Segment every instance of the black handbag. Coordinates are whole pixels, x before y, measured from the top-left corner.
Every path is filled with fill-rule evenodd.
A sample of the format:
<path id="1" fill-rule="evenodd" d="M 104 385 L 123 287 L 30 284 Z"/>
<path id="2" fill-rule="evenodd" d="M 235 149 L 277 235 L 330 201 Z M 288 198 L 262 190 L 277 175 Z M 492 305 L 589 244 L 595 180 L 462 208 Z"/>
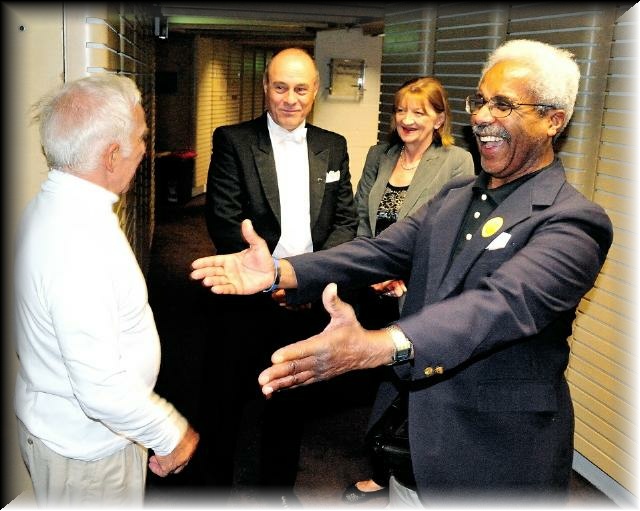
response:
<path id="1" fill-rule="evenodd" d="M 401 392 L 391 406 L 387 409 L 382 417 L 369 431 L 368 440 L 374 455 L 379 457 L 385 467 L 399 482 L 408 487 L 415 488 L 415 481 L 412 467 L 409 447 L 408 424 L 408 392 Z"/>

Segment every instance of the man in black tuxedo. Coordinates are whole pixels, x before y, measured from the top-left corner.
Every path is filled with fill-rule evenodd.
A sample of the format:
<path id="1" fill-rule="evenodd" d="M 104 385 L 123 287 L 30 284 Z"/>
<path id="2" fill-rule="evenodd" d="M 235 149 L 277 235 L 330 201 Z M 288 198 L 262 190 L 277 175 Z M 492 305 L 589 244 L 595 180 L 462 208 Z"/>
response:
<path id="1" fill-rule="evenodd" d="M 319 88 L 318 70 L 312 58 L 303 49 L 289 48 L 278 52 L 268 64 L 263 81 L 267 111 L 257 119 L 235 125 L 217 128 L 213 135 L 213 147 L 207 182 L 206 217 L 209 233 L 218 254 L 234 253 L 246 247 L 239 228 L 243 219 L 251 219 L 265 239 L 271 254 L 278 258 L 326 249 L 352 239 L 357 226 L 346 141 L 343 136 L 314 126 L 306 122 Z M 230 462 L 238 429 L 257 437 L 257 465 L 252 461 L 256 456 L 243 454 L 249 447 L 243 443 L 236 448 L 237 475 L 243 484 L 258 487 L 261 495 L 271 489 L 278 500 L 284 495 L 283 505 L 295 500 L 292 490 L 297 470 L 304 407 L 298 394 L 277 396 L 265 402 L 257 384 L 257 374 L 269 362 L 271 353 L 277 348 L 321 331 L 328 322 L 328 317 L 320 302 L 288 307 L 283 301 L 284 291 L 273 286 L 262 293 L 247 297 L 219 297 L 213 312 L 214 331 L 210 340 L 211 362 L 221 366 L 222 378 L 212 390 L 225 403 L 211 410 L 211 420 L 218 424 L 213 451 L 209 460 L 220 472 L 217 484 L 231 483 Z M 261 423 L 248 431 L 247 425 Z M 239 422 L 242 412 L 245 417 L 244 423 Z"/>
<path id="2" fill-rule="evenodd" d="M 570 353 L 568 340 L 579 301 L 592 288 L 612 242 L 612 224 L 602 207 L 591 202 L 567 182 L 562 163 L 555 154 L 553 143 L 571 118 L 578 89 L 580 71 L 571 53 L 537 41 L 510 40 L 493 52 L 485 66 L 475 94 L 465 99 L 483 168 L 478 177 L 453 179 L 422 209 L 393 225 L 374 239 L 359 238 L 319 254 L 307 254 L 284 259 L 275 267 L 263 242 L 247 221 L 241 226 L 249 248 L 238 254 L 194 260 L 192 278 L 201 279 L 217 294 L 251 294 L 262 288 L 280 274 L 279 287 L 287 290 L 287 303 L 305 302 L 321 294 L 332 319 L 328 329 L 321 334 L 275 351 L 271 365 L 258 377 L 266 396 L 356 370 L 393 364 L 396 375 L 408 388 L 408 428 L 410 460 L 391 475 L 389 487 L 391 506 L 421 507 L 458 499 L 472 505 L 494 504 L 501 499 L 556 502 L 565 498 L 572 467 L 574 421 L 572 403 L 565 375 Z M 393 278 L 406 279 L 408 291 L 399 321 L 379 330 L 363 330 L 350 307 L 336 297 L 336 289 L 361 286 Z M 389 409 L 399 393 L 392 381 L 379 389 L 372 416 L 374 423 Z"/>

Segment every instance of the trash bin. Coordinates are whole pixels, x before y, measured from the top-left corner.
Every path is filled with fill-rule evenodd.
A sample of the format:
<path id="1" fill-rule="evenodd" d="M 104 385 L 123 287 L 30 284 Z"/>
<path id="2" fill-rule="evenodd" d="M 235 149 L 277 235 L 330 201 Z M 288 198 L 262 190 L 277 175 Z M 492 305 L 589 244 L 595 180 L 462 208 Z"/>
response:
<path id="1" fill-rule="evenodd" d="M 189 201 L 191 198 L 194 175 L 194 169 L 196 152 L 192 150 L 186 150 L 182 151 L 157 153 L 156 157 L 156 188 L 157 206 L 161 206 L 173 204 L 182 205 Z"/>

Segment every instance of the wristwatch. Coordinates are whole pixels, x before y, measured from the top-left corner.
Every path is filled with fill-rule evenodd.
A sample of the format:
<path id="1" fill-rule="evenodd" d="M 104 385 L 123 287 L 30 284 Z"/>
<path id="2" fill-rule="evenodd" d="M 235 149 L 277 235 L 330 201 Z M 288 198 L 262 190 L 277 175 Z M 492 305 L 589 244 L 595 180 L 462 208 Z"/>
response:
<path id="1" fill-rule="evenodd" d="M 271 256 L 274 264 L 274 274 L 275 272 L 274 280 L 271 286 L 263 290 L 264 293 L 271 293 L 278 289 L 279 284 L 281 277 L 280 261 L 278 258 Z"/>
<path id="2" fill-rule="evenodd" d="M 414 359 L 414 348 L 412 343 L 397 325 L 391 325 L 385 328 L 390 332 L 395 347 L 395 351 L 391 362 L 387 365 L 393 365 L 405 362 Z"/>

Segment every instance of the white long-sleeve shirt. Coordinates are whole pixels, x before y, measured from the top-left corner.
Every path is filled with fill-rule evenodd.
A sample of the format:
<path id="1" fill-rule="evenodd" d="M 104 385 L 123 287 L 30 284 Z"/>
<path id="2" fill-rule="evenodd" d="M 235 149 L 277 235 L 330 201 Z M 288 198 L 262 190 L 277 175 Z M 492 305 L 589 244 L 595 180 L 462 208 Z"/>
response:
<path id="1" fill-rule="evenodd" d="M 164 456 L 172 451 L 186 431 L 187 422 L 171 404 L 153 392 L 160 365 L 160 344 L 152 312 L 148 303 L 146 284 L 136 259 L 113 211 L 117 196 L 106 189 L 64 172 L 52 170 L 39 193 L 26 210 L 18 233 L 15 264 L 16 316 L 16 344 L 20 363 L 16 382 L 15 407 L 17 415 L 29 431 L 57 453 L 67 457 L 89 461 L 111 455 L 134 440 Z"/>

